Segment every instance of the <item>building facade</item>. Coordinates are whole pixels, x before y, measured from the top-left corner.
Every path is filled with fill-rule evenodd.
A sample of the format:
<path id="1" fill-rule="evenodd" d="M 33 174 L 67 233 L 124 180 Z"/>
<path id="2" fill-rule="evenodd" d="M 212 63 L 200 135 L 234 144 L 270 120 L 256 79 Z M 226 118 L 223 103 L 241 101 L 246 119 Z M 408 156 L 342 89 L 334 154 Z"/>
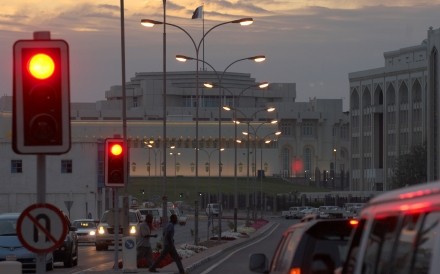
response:
<path id="1" fill-rule="evenodd" d="M 427 169 L 428 181 L 438 180 L 439 176 L 438 171 L 440 167 L 439 154 L 439 122 L 438 118 L 439 92 L 439 72 L 438 49 L 440 45 L 440 30 L 431 28 L 427 31 L 427 38 L 419 45 L 404 48 L 384 53 L 385 67 L 349 73 L 350 91 L 350 136 L 351 142 L 350 173 L 351 190 L 370 190 L 385 191 L 390 189 L 396 160 L 399 156 L 409 153 L 412 146 L 427 144 L 428 164 Z"/>
<path id="2" fill-rule="evenodd" d="M 259 84 L 247 73 L 225 73 L 219 84 L 216 73 L 208 71 L 200 71 L 198 86 L 194 72 L 167 72 L 166 114 L 163 113 L 162 73 L 138 73 L 126 84 L 126 105 L 127 139 L 129 147 L 129 176 L 163 176 L 165 165 L 167 176 L 196 176 L 253 177 L 262 173 L 266 176 L 278 176 L 286 179 L 286 184 L 293 183 L 314 184 L 339 189 L 348 188 L 349 140 L 348 114 L 342 111 L 342 99 L 311 99 L 307 102 L 296 102 L 296 87 L 294 83 L 274 83 L 263 89 L 259 89 Z M 66 207 L 65 201 L 74 201 L 70 210 L 74 218 L 85 217 L 89 212 L 96 217 L 110 205 L 107 198 L 112 195 L 103 186 L 103 140 L 122 134 L 122 87 L 114 86 L 105 92 L 106 100 L 88 103 L 71 103 L 72 149 L 67 154 L 48 157 L 50 169 L 48 179 L 48 202 L 53 202 L 62 208 Z M 1 199 L 0 211 L 21 210 L 35 199 L 35 156 L 14 154 L 11 147 L 11 97 L 0 97 L 0 171 L 2 175 L 0 191 Z M 208 89 L 202 85 L 208 81 L 218 88 Z M 163 135 L 164 118 L 166 122 L 166 139 Z M 275 111 L 267 112 L 268 107 L 275 107 Z M 229 106 L 229 111 L 224 111 L 223 106 Z M 197 104 L 197 92 L 199 96 L 199 108 Z M 281 131 L 281 135 L 276 135 L 276 131 Z M 11 185 L 7 189 L 2 185 Z M 24 187 L 15 188 L 17 184 Z"/>

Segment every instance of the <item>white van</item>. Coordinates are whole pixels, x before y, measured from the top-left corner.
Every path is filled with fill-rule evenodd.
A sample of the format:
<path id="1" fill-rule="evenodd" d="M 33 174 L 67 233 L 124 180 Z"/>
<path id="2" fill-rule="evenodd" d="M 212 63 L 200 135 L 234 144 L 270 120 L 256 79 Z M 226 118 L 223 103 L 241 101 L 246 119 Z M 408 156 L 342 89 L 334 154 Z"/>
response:
<path id="1" fill-rule="evenodd" d="M 376 273 L 423 273 L 430 274 L 439 273 L 440 265 L 440 182 L 409 187 L 387 192 L 370 200 L 364 207 L 359 215 L 359 223 L 351 238 L 347 255 L 343 268 L 337 272 L 345 274 Z"/>
<path id="2" fill-rule="evenodd" d="M 211 204 L 207 204 L 206 211 L 205 209 L 207 216 L 212 215 L 217 217 L 220 214 L 221 208 L 220 204 L 216 203 L 209 203 Z"/>

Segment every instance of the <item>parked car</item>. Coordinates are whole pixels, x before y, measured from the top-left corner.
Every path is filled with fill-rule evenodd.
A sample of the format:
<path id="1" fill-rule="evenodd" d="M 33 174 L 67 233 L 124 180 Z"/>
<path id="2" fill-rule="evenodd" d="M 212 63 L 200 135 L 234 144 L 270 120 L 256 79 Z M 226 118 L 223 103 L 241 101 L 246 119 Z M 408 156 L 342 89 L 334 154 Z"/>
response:
<path id="1" fill-rule="evenodd" d="M 81 243 L 95 243 L 95 241 L 96 237 L 95 237 L 97 225 L 97 221 L 92 219 L 80 219 L 72 221 L 72 225 L 77 229 L 76 233 L 78 237 L 78 242 Z"/>
<path id="2" fill-rule="evenodd" d="M 359 216 L 359 224 L 351 239 L 342 272 L 344 274 L 371 273 L 419 273 L 430 274 L 439 273 L 440 265 L 439 255 L 440 247 L 440 182 L 426 184 L 422 184 L 386 192 L 370 200 L 362 209 Z"/>
<path id="3" fill-rule="evenodd" d="M 108 245 L 115 245 L 114 238 L 115 240 L 115 233 L 113 221 L 114 211 L 108 210 L 103 213 L 103 214 L 97 227 L 95 246 L 97 251 L 108 250 Z M 122 242 L 122 237 L 126 234 L 135 236 L 138 230 L 140 222 L 142 221 L 142 216 L 139 210 L 135 209 L 129 209 L 128 216 L 128 231 L 124 231 L 125 228 L 122 227 L 123 224 L 119 223 L 119 229 L 118 233 L 119 237 L 119 246 Z M 122 210 L 121 209 L 119 214 L 120 218 L 122 214 Z"/>
<path id="4" fill-rule="evenodd" d="M 30 251 L 23 246 L 17 236 L 16 229 L 17 221 L 21 213 L 4 213 L 0 215 L 0 262 L 7 260 L 19 261 L 22 265 L 23 272 L 36 272 L 36 254 Z M 46 270 L 53 270 L 54 264 L 53 253 L 48 253 L 45 258 L 46 266 Z"/>
<path id="5" fill-rule="evenodd" d="M 332 273 L 334 269 L 342 264 L 343 255 L 352 231 L 354 227 L 350 220 L 342 219 L 334 219 L 330 220 L 312 220 L 308 222 L 303 222 L 290 226 L 282 235 L 269 266 L 268 259 L 265 254 L 259 253 L 250 255 L 249 267 L 251 271 L 261 273 L 281 274 L 300 273 Z M 329 270 L 328 272 L 320 272 L 324 269 Z M 326 267 L 329 262 L 334 263 Z"/>
<path id="6" fill-rule="evenodd" d="M 291 207 L 287 210 L 285 210 L 281 212 L 282 217 L 284 217 L 286 219 L 290 219 L 299 218 L 300 211 L 304 209 L 305 208 L 299 207 Z"/>
<path id="7" fill-rule="evenodd" d="M 215 216 L 216 218 L 220 213 L 221 209 L 221 205 L 217 203 L 208 203 L 205 211 L 208 216 L 211 215 Z"/>
<path id="8" fill-rule="evenodd" d="M 53 252 L 54 262 L 63 262 L 65 267 L 72 267 L 78 264 L 78 237 L 76 233 L 76 228 L 71 223 L 67 215 L 64 215 L 65 220 L 68 228 L 68 232 L 62 245 Z"/>

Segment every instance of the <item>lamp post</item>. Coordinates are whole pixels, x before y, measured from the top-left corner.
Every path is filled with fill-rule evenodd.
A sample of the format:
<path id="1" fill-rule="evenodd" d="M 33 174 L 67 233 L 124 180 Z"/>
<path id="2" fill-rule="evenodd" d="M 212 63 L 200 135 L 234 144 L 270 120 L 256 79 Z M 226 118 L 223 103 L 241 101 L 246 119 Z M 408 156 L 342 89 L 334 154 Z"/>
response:
<path id="1" fill-rule="evenodd" d="M 185 33 L 191 41 L 194 47 L 196 55 L 196 58 L 193 58 L 197 61 L 196 64 L 196 150 L 196 168 L 195 173 L 198 178 L 198 133 L 199 111 L 199 56 L 200 48 L 207 35 L 213 30 L 218 27 L 228 24 L 239 24 L 242 26 L 247 26 L 253 23 L 253 18 L 242 18 L 240 19 L 225 22 L 215 25 L 208 30 L 197 43 L 187 30 L 176 24 L 166 23 L 154 20 L 148 19 L 142 19 L 141 24 L 146 27 L 152 27 L 159 24 L 165 24 L 179 29 Z"/>
<path id="2" fill-rule="evenodd" d="M 233 105 L 234 111 L 233 115 L 234 129 L 234 140 L 237 140 L 237 126 L 240 122 L 237 118 L 237 112 L 236 110 L 239 105 L 239 101 L 241 96 L 248 90 L 252 88 L 257 87 L 260 89 L 264 89 L 269 86 L 269 82 L 263 82 L 257 83 L 249 86 L 241 90 L 241 92 L 236 96 L 232 91 L 225 87 L 221 86 L 220 87 L 227 91 L 232 95 L 233 99 Z M 238 196 L 237 173 L 237 143 L 238 142 L 234 141 L 234 178 L 235 182 L 234 205 L 234 232 L 238 231 L 237 230 L 237 222 L 238 200 Z M 204 83 L 204 86 L 208 88 L 212 88 L 221 84 L 219 82 L 218 84 L 212 83 Z M 228 106 L 223 106 L 223 110 L 229 111 L 232 109 Z M 237 98 L 237 101 L 234 99 Z"/>
<path id="3" fill-rule="evenodd" d="M 278 136 L 281 135 L 281 131 L 277 131 L 268 134 L 261 139 L 265 142 L 263 142 L 260 147 L 260 170 L 263 170 L 263 146 L 268 144 L 272 141 L 270 139 L 268 140 L 264 140 L 268 137 L 272 135 Z M 263 174 L 261 174 L 260 179 L 260 215 L 262 219 L 263 217 L 263 208 L 264 210 L 263 201 Z"/>
<path id="4" fill-rule="evenodd" d="M 216 149 L 209 152 L 207 150 L 203 149 L 198 149 L 201 151 L 205 152 L 208 157 L 208 176 L 211 177 L 211 168 L 210 170 L 211 164 L 211 159 L 212 153 L 218 150 L 221 152 L 225 150 L 224 148 L 218 148 L 220 149 Z"/>
<path id="5" fill-rule="evenodd" d="M 234 110 L 234 112 L 238 112 L 246 118 L 247 130 L 247 132 L 250 132 L 250 125 L 251 121 L 255 118 L 258 113 L 261 112 L 265 111 L 267 112 L 271 112 L 275 111 L 275 107 L 271 107 L 260 109 L 256 111 L 250 115 L 250 120 L 247 115 L 237 108 L 227 107 L 222 108 L 227 111 Z M 247 223 L 249 220 L 249 210 L 250 202 L 249 198 L 250 192 L 250 172 L 249 168 L 250 164 L 250 136 L 248 133 L 247 138 L 247 145 L 246 143 L 247 149 L 247 175 L 248 193 L 246 198 L 247 216 Z M 238 124 L 238 119 L 237 117 L 235 123 Z M 242 142 L 236 139 L 236 143 L 237 142 L 241 143 Z M 263 124 L 265 124 L 268 122 L 263 122 L 259 127 Z M 276 123 L 274 119 L 271 123 Z"/>
<path id="6" fill-rule="evenodd" d="M 273 120 L 269 122 L 266 122 L 268 121 L 258 124 L 257 128 L 250 125 L 250 121 L 247 122 L 247 128 L 248 128 L 247 132 L 243 132 L 242 131 L 243 135 L 247 136 L 248 142 L 248 154 L 249 156 L 249 151 L 250 135 L 254 135 L 255 138 L 254 143 L 254 160 L 253 164 L 255 168 L 254 173 L 255 186 L 257 181 L 256 170 L 257 160 L 256 162 L 257 156 L 256 157 L 257 149 L 257 144 L 258 130 L 264 125 L 268 123 L 273 124 L 277 124 L 278 122 L 277 120 Z M 254 192 L 253 199 L 254 197 L 254 202 L 253 207 L 254 205 L 253 214 L 253 218 L 256 219 L 256 198 L 255 189 L 254 187 Z M 268 108 L 272 111 L 276 110 L 273 108 Z M 250 130 L 252 128 L 253 132 L 251 134 Z"/>
<path id="7" fill-rule="evenodd" d="M 168 154 L 174 157 L 174 178 L 175 176 L 174 181 L 174 197 L 176 197 L 176 189 L 177 173 L 177 163 L 176 159 L 178 155 L 179 156 L 182 154 L 179 152 L 171 152 Z"/>
<path id="8" fill-rule="evenodd" d="M 157 24 L 164 24 L 164 46 L 165 44 L 165 24 L 179 29 L 185 33 L 191 41 L 194 47 L 196 55 L 197 62 L 196 63 L 196 134 L 196 138 L 195 159 L 196 165 L 195 169 L 196 181 L 198 177 L 198 162 L 199 134 L 199 63 L 198 65 L 200 47 L 208 34 L 213 30 L 218 27 L 228 24 L 239 24 L 242 26 L 247 26 L 253 23 L 253 18 L 243 18 L 235 20 L 225 22 L 212 26 L 208 31 L 204 33 L 198 44 L 195 41 L 188 31 L 181 27 L 175 24 L 167 23 L 165 19 L 165 4 L 166 0 L 162 0 L 164 1 L 164 17 L 163 22 L 147 19 L 142 19 L 141 24 L 146 27 L 152 27 Z M 195 244 L 198 245 L 198 204 L 199 196 L 197 196 L 197 200 L 195 202 Z M 164 47 L 164 60 L 165 58 L 165 45 Z M 198 192 L 198 189 L 196 189 L 196 196 Z M 165 121 L 163 126 L 165 127 Z M 165 70 L 165 65 L 164 66 L 164 72 Z M 164 211 L 166 210 L 164 206 Z M 165 91 L 164 94 L 165 97 Z"/>
<path id="9" fill-rule="evenodd" d="M 241 61 L 250 60 L 257 62 L 257 63 L 265 61 L 266 57 L 263 55 L 259 55 L 238 59 L 232 62 L 225 68 L 220 75 L 215 68 L 209 63 L 203 60 L 196 58 L 183 55 L 176 55 L 176 59 L 181 62 L 185 62 L 188 60 L 194 60 L 199 61 L 207 65 L 212 69 L 216 76 L 220 87 L 223 78 L 228 69 L 233 65 Z M 219 101 L 218 114 L 219 128 L 218 130 L 219 134 L 218 143 L 218 147 L 221 147 L 222 144 L 221 139 L 222 135 L 221 134 L 221 114 L 222 106 L 221 101 L 223 96 L 220 89 L 219 94 Z M 219 151 L 219 159 L 218 163 L 219 167 L 219 185 L 221 180 L 222 165 L 221 158 L 221 151 Z M 220 207 L 219 218 L 219 240 L 221 240 L 221 225 L 222 207 Z M 218 200 L 221 206 L 222 204 L 222 195 L 220 191 L 220 185 L 219 187 Z"/>
<path id="10" fill-rule="evenodd" d="M 334 157 L 334 165 L 333 180 L 333 189 L 337 188 L 336 187 L 336 165 L 337 149 L 335 148 L 333 149 Z"/>

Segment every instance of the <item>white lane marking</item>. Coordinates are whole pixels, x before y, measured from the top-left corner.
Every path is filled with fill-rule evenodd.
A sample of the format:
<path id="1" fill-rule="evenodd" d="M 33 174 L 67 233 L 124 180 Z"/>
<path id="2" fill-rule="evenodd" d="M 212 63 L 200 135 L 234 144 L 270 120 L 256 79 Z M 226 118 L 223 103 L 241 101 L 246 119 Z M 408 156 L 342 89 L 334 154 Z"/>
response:
<path id="1" fill-rule="evenodd" d="M 279 223 L 278 223 L 273 227 L 272 231 L 265 236 L 256 241 L 242 247 L 238 249 L 231 253 L 227 256 L 218 262 L 207 269 L 203 272 L 199 273 L 202 274 L 207 274 L 212 270 L 219 266 L 222 263 L 228 259 L 233 255 L 239 251 L 255 244 L 265 239 L 270 236 L 279 225 Z"/>

